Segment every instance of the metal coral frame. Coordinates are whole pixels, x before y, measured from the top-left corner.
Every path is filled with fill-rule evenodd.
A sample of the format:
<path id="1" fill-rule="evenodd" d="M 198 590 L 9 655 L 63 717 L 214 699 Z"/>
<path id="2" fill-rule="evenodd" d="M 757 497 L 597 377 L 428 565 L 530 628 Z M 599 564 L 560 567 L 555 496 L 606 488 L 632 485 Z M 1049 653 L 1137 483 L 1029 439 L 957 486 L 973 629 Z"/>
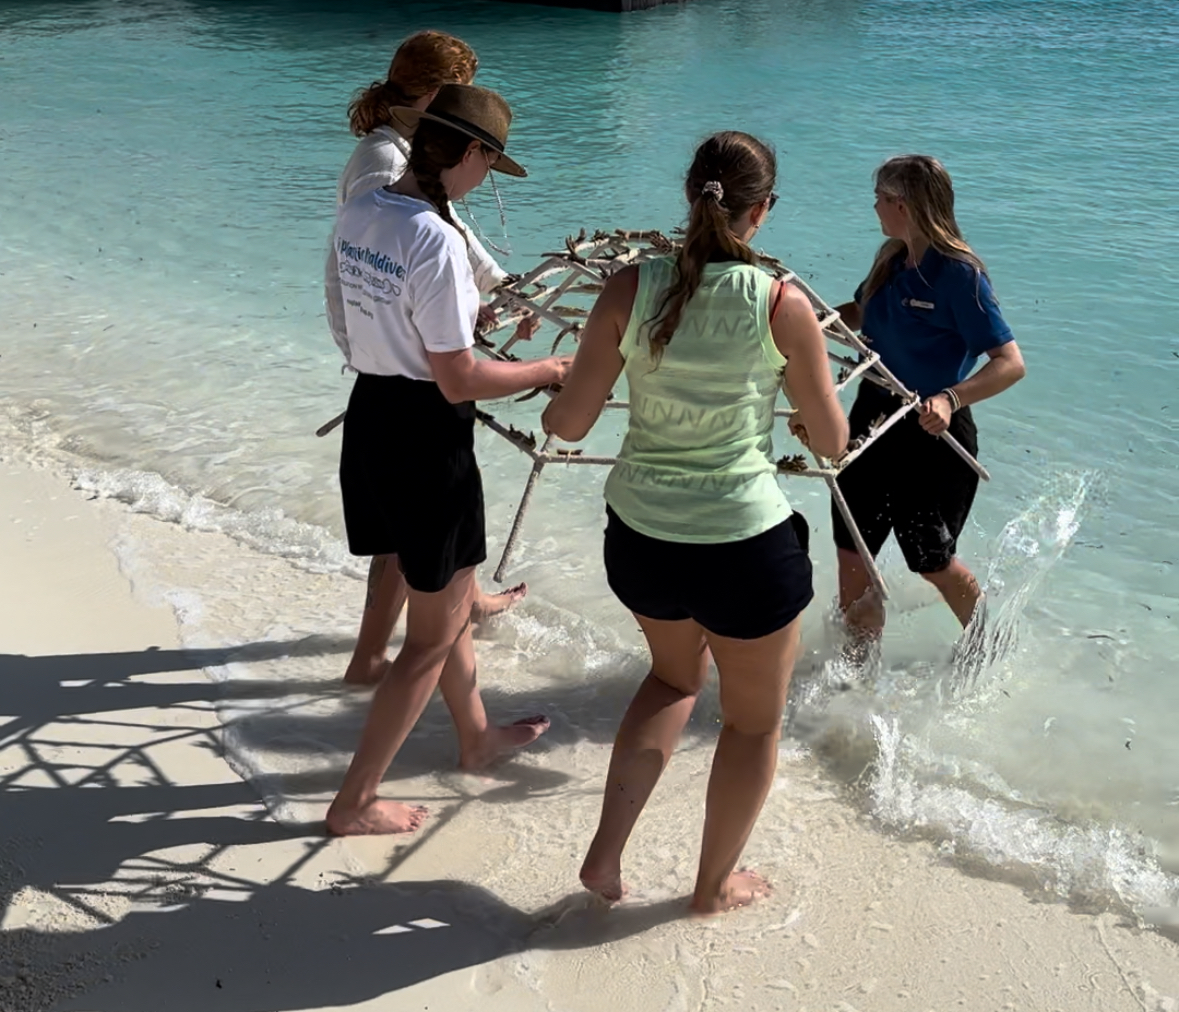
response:
<path id="1" fill-rule="evenodd" d="M 511 350 L 525 335 L 516 325 L 530 315 L 559 328 L 551 350 L 555 354 L 566 337 L 576 339 L 594 299 L 611 275 L 624 266 L 675 253 L 679 243 L 656 230 L 599 232 L 588 236 L 584 229 L 576 236 L 567 237 L 564 250 L 545 253 L 540 263 L 524 275 L 512 277 L 497 289 L 491 307 L 498 314 L 496 323 L 477 334 L 476 350 L 502 361 L 518 360 Z M 864 438 L 852 440 L 844 454 L 832 461 L 812 453 L 813 467 L 802 453 L 783 457 L 776 463 L 780 474 L 823 479 L 855 542 L 877 592 L 887 600 L 888 589 L 836 482 L 839 473 L 862 455 L 878 438 L 920 404 L 919 395 L 909 390 L 885 367 L 878 356 L 804 280 L 771 255 L 758 254 L 759 265 L 776 279 L 794 284 L 807 296 L 829 345 L 828 358 L 838 369 L 836 388 L 840 392 L 859 378 L 877 384 L 901 399 L 901 405 L 890 414 L 879 416 Z M 577 448 L 557 447 L 551 435 L 538 447 L 535 435 L 499 423 L 490 413 L 477 411 L 478 420 L 529 456 L 534 462 L 494 577 L 500 583 L 513 554 L 534 490 L 544 468 L 551 464 L 612 466 L 615 457 L 587 455 Z M 986 481 L 990 473 L 948 432 L 939 436 Z M 316 432 L 323 436 L 343 420 L 342 414 Z M 515 331 L 498 346 L 491 338 L 511 327 Z M 605 406 L 610 409 L 628 408 L 628 402 L 612 399 Z M 788 406 L 775 408 L 776 417 L 789 417 L 794 411 Z"/>

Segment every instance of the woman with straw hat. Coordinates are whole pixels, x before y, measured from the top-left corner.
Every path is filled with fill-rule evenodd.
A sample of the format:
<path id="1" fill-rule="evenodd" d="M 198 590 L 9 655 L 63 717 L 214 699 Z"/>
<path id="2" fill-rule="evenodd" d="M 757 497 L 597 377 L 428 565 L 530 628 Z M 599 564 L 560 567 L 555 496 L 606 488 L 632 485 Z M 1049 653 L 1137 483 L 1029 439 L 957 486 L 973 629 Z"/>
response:
<path id="1" fill-rule="evenodd" d="M 384 773 L 438 685 L 456 725 L 462 768 L 478 769 L 503 752 L 529 744 L 548 728 L 547 718 L 535 717 L 499 728 L 488 723 L 476 683 L 470 616 L 475 589 L 474 567 L 486 558 L 482 486 L 474 452 L 475 400 L 497 398 L 564 381 L 568 358 L 509 363 L 476 358 L 472 352 L 479 296 L 462 231 L 456 226 L 450 204 L 483 182 L 490 169 L 521 178 L 526 171 L 505 152 L 512 112 L 495 92 L 465 84 L 444 85 L 427 110 L 397 109 L 415 129 L 407 170 L 399 181 L 348 201 L 338 215 L 332 243 L 339 259 L 346 335 L 357 376 L 345 419 L 340 475 L 349 548 L 356 555 L 387 556 L 403 575 L 409 596 L 406 641 L 377 688 L 358 750 L 327 816 L 328 832 L 339 835 L 412 832 L 426 811 L 376 797 Z"/>
<path id="2" fill-rule="evenodd" d="M 411 150 L 413 119 L 397 110 L 425 111 L 443 85 L 453 83 L 470 84 L 479 66 L 476 54 L 465 41 L 443 32 L 426 30 L 406 37 L 395 53 L 386 80 L 375 82 L 358 94 L 349 107 L 350 130 L 360 138 L 337 183 L 337 211 L 349 200 L 398 181 L 405 172 Z M 397 566 L 381 555 L 370 562 L 368 589 L 357 644 L 344 677 L 349 684 L 374 684 L 388 668 L 387 645 L 405 604 L 406 587 Z M 328 320 L 335 341 L 351 364 L 351 353 L 345 330 L 340 264 L 335 247 L 329 249 L 324 280 Z M 459 218 L 452 216 L 453 222 L 463 233 L 477 288 L 486 294 L 509 277 Z M 477 593 L 472 613 L 475 622 L 503 611 L 524 598 L 528 588 L 523 583 L 498 594 Z M 480 318 L 487 322 L 487 306 L 480 306 Z"/>

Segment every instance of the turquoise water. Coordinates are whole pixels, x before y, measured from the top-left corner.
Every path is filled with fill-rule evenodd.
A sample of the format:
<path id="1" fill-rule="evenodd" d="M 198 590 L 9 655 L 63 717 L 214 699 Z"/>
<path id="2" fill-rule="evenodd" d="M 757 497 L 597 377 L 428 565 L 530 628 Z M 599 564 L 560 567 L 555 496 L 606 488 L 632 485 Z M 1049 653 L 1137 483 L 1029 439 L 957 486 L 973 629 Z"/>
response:
<path id="1" fill-rule="evenodd" d="M 1179 21 L 1170 2 L 692 2 L 625 17 L 497 3 L 403 3 L 377 17 L 362 3 L 0 3 L 0 335 L 0 394 L 13 442 L 39 454 L 70 453 L 93 488 L 192 527 L 218 528 L 323 572 L 356 572 L 341 544 L 334 441 L 310 434 L 343 406 L 348 390 L 322 316 L 321 263 L 332 221 L 335 178 L 351 148 L 344 112 L 351 91 L 382 74 L 399 39 L 417 27 L 438 26 L 465 37 L 481 55 L 480 83 L 502 90 L 517 111 L 511 146 L 532 177 L 503 184 L 515 270 L 581 227 L 673 227 L 681 217 L 680 179 L 695 142 L 713 128 L 746 128 L 778 146 L 782 200 L 759 238 L 834 303 L 849 297 L 880 239 L 872 210 L 871 170 L 889 154 L 921 150 L 943 158 L 956 179 L 962 228 L 985 260 L 1030 369 L 1022 385 L 977 411 L 991 484 L 983 488 L 962 552 L 991 588 L 991 658 L 980 668 L 948 667 L 954 623 L 889 552 L 884 565 L 898 596 L 875 690 L 849 708 L 827 691 L 839 679 L 819 606 L 808 619 L 808 659 L 800 671 L 795 734 L 852 723 L 870 732 L 882 757 L 866 801 L 884 825 L 934 832 L 967 857 L 1030 868 L 1061 895 L 1087 889 L 1143 907 L 1174 902 L 1179 861 L 1179 678 L 1178 472 L 1179 282 L 1179 137 Z M 630 623 L 606 591 L 599 561 L 601 473 L 588 468 L 544 479 L 515 569 L 541 599 L 628 643 Z M 522 456 L 487 434 L 481 437 L 491 529 L 502 539 L 527 470 Z M 834 593 L 821 490 L 795 480 L 789 493 L 817 524 L 820 601 Z M 471 206 L 489 235 L 502 245 L 494 202 L 481 192 Z M 588 445 L 607 452 L 618 445 L 618 418 L 605 420 Z M 495 413 L 533 428 L 535 403 Z M 572 653 L 568 678 L 588 677 L 589 661 Z"/>

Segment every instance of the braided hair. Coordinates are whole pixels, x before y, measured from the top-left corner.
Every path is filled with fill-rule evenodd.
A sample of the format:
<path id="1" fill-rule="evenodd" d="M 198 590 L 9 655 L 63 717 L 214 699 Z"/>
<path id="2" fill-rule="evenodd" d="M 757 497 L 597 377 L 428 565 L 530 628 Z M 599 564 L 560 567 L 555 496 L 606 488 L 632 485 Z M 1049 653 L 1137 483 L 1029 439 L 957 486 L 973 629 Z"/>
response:
<path id="1" fill-rule="evenodd" d="M 445 221 L 458 230 L 468 244 L 466 231 L 460 227 L 453 214 L 449 198 L 441 178 L 442 171 L 456 166 L 461 162 L 472 141 L 471 137 L 439 122 L 423 118 L 420 122 L 414 135 L 407 170 L 412 173 L 421 191 L 434 206 Z"/>

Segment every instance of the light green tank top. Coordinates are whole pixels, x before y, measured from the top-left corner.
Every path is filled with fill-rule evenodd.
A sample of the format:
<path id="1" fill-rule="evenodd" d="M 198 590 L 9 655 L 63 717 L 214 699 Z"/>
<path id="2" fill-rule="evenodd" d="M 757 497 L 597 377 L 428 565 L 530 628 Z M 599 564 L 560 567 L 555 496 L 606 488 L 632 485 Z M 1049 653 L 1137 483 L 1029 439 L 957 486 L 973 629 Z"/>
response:
<path id="1" fill-rule="evenodd" d="M 706 265 L 702 284 L 685 309 L 680 325 L 658 363 L 650 356 L 648 326 L 674 276 L 674 259 L 665 258 L 642 263 L 632 315 L 621 345 L 629 391 L 629 430 L 605 486 L 606 502 L 629 527 L 651 537 L 674 542 L 725 543 L 756 536 L 786 519 L 792 511 L 777 481 L 772 447 L 773 411 L 785 362 L 771 334 L 768 303 L 772 280 L 765 272 L 741 262 Z"/>

